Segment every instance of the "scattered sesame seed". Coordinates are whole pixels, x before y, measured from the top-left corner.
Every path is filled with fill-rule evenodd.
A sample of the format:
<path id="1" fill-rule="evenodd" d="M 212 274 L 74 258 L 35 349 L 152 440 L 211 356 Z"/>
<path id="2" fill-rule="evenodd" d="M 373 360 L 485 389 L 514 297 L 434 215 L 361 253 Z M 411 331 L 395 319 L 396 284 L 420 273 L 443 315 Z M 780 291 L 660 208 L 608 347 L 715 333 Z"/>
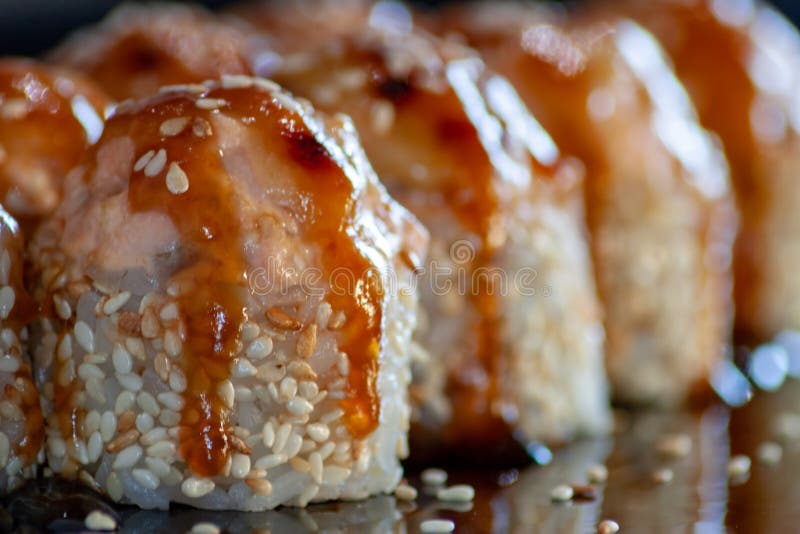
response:
<path id="1" fill-rule="evenodd" d="M 688 455 L 692 448 L 692 441 L 690 435 L 683 433 L 666 435 L 658 442 L 657 447 L 658 452 L 664 456 L 674 458 L 684 457 L 684 456 Z"/>
<path id="2" fill-rule="evenodd" d="M 421 475 L 421 479 L 424 484 L 431 485 L 442 485 L 446 483 L 448 476 L 444 470 L 436 468 L 429 468 L 422 471 Z"/>
<path id="3" fill-rule="evenodd" d="M 214 98 L 200 98 L 194 102 L 196 106 L 201 109 L 212 110 L 217 109 L 228 104 L 226 100 L 222 99 Z"/>
<path id="4" fill-rule="evenodd" d="M 619 525 L 615 520 L 605 519 L 598 524 L 598 528 L 597 530 L 598 534 L 613 534 L 617 533 L 620 529 Z"/>
<path id="5" fill-rule="evenodd" d="M 200 522 L 202 523 L 197 523 L 191 528 L 190 534 L 218 534 L 221 532 L 220 528 L 216 525 L 212 523 L 206 522 Z"/>
<path id="6" fill-rule="evenodd" d="M 557 502 L 566 502 L 572 499 L 574 494 L 571 486 L 561 484 L 555 487 L 551 491 L 550 497 L 552 501 Z"/>
<path id="7" fill-rule="evenodd" d="M 187 176 L 178 163 L 172 162 L 169 167 L 166 177 L 166 185 L 168 190 L 173 194 L 177 195 L 185 193 L 189 188 L 189 181 Z"/>
<path id="8" fill-rule="evenodd" d="M 222 87 L 226 89 L 247 88 L 253 86 L 253 78 L 249 76 L 245 75 L 223 75 L 221 79 L 221 83 Z"/>
<path id="9" fill-rule="evenodd" d="M 587 477 L 590 482 L 598 484 L 606 482 L 608 478 L 608 470 L 606 466 L 601 464 L 597 464 L 590 466 L 587 470 Z"/>
<path id="10" fill-rule="evenodd" d="M 148 162 L 144 168 L 144 172 L 145 176 L 151 177 L 155 176 L 160 173 L 163 169 L 166 163 L 167 157 L 165 149 L 160 148 L 153 158 Z"/>
<path id="11" fill-rule="evenodd" d="M 730 477 L 740 477 L 749 473 L 751 466 L 751 459 L 745 455 L 737 455 L 730 458 L 728 465 L 728 473 Z"/>
<path id="12" fill-rule="evenodd" d="M 282 310 L 276 307 L 270 307 L 266 312 L 266 318 L 276 327 L 286 330 L 299 330 L 303 325 L 296 319 L 290 316 Z"/>
<path id="13" fill-rule="evenodd" d="M 401 500 L 407 501 L 411 501 L 416 499 L 418 494 L 417 489 L 404 482 L 401 482 L 397 487 L 394 493 L 395 497 Z"/>
<path id="14" fill-rule="evenodd" d="M 476 492 L 472 486 L 465 484 L 460 484 L 444 488 L 439 489 L 436 494 L 436 498 L 439 500 L 449 502 L 468 502 L 473 500 Z"/>
<path id="15" fill-rule="evenodd" d="M 772 442 L 765 442 L 758 446 L 757 455 L 760 462 L 767 465 L 773 465 L 777 464 L 781 461 L 783 453 L 783 448 L 778 443 Z"/>
<path id="16" fill-rule="evenodd" d="M 272 485 L 268 480 L 261 478 L 247 478 L 245 481 L 252 491 L 257 494 L 266 496 L 272 493 Z"/>
<path id="17" fill-rule="evenodd" d="M 421 532 L 425 534 L 440 534 L 453 532 L 455 529 L 455 525 L 452 520 L 442 519 L 430 519 L 422 522 L 420 525 Z"/>
<path id="18" fill-rule="evenodd" d="M 187 497 L 194 498 L 203 497 L 215 489 L 215 483 L 208 479 L 193 477 L 188 477 L 181 483 L 181 490 Z"/>
<path id="19" fill-rule="evenodd" d="M 671 482 L 674 478 L 674 474 L 672 470 L 667 468 L 663 468 L 665 469 L 660 469 L 653 472 L 652 477 L 653 481 L 658 484 L 666 484 Z"/>
<path id="20" fill-rule="evenodd" d="M 160 126 L 159 131 L 162 135 L 168 137 L 178 135 L 185 129 L 189 122 L 189 117 L 177 117 L 163 121 Z"/>
<path id="21" fill-rule="evenodd" d="M 303 329 L 299 334 L 296 346 L 296 351 L 299 357 L 306 359 L 310 358 L 313 354 L 316 348 L 317 338 L 317 324 L 310 324 Z"/>
<path id="22" fill-rule="evenodd" d="M 94 531 L 115 531 L 117 528 L 117 523 L 115 519 L 109 515 L 99 510 L 96 510 L 89 513 L 85 519 L 85 525 L 87 529 Z"/>

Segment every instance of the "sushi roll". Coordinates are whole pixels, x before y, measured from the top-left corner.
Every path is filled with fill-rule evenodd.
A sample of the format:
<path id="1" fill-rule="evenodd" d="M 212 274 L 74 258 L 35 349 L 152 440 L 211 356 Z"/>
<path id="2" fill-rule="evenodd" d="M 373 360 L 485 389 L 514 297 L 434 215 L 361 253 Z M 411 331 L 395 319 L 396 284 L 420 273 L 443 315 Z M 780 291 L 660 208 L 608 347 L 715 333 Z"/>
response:
<path id="1" fill-rule="evenodd" d="M 0 495 L 17 488 L 27 479 L 35 477 L 43 460 L 44 422 L 27 347 L 27 326 L 33 316 L 33 303 L 23 284 L 23 241 L 18 223 L 0 206 Z"/>
<path id="2" fill-rule="evenodd" d="M 731 249 L 736 229 L 736 217 L 732 201 L 726 159 L 710 135 L 700 127 L 690 100 L 668 65 L 655 38 L 633 22 L 617 19 L 601 20 L 577 18 L 566 21 L 559 11 L 507 4 L 502 18 L 488 18 L 483 10 L 496 6 L 454 7 L 436 20 L 442 31 L 456 32 L 481 51 L 487 63 L 514 82 L 522 97 L 565 152 L 580 157 L 586 166 L 586 208 L 598 289 L 605 313 L 606 359 L 614 396 L 620 401 L 669 405 L 708 391 L 707 376 L 727 352 L 731 322 Z"/>
<path id="3" fill-rule="evenodd" d="M 99 139 L 102 132 L 104 112 L 108 100 L 101 90 L 84 78 L 64 69 L 40 64 L 32 60 L 8 58 L 0 60 L 0 201 L 26 230 L 52 211 L 60 200 L 61 184 L 64 177 L 71 168 L 78 163 L 87 147 Z"/>
<path id="4" fill-rule="evenodd" d="M 800 55 L 800 35 L 794 26 L 775 10 L 762 2 L 739 2 L 700 0 L 692 3 L 664 0 L 656 3 L 616 2 L 609 7 L 614 11 L 622 8 L 650 29 L 662 42 L 698 110 L 701 122 L 721 137 L 732 167 L 732 177 L 741 216 L 741 229 L 735 248 L 734 289 L 737 333 L 743 341 L 764 341 L 786 329 L 800 329 L 800 280 L 796 275 L 796 267 L 800 261 L 800 221 L 794 213 L 800 199 L 800 187 L 796 179 L 796 169 L 800 162 L 800 125 L 798 121 L 796 96 L 800 86 L 798 59 Z"/>
<path id="5" fill-rule="evenodd" d="M 416 293 L 412 291 L 413 273 L 424 256 L 427 236 L 420 224 L 388 196 L 363 155 L 352 124 L 345 117 L 324 117 L 267 81 L 238 76 L 198 85 L 165 87 L 158 96 L 119 105 L 108 120 L 103 137 L 65 182 L 65 199 L 30 244 L 32 291 L 44 314 L 32 332 L 47 425 L 47 457 L 53 473 L 86 482 L 115 501 L 163 510 L 176 501 L 200 508 L 255 511 L 332 499 L 355 499 L 392 490 L 402 476 L 399 461 L 407 449 L 410 338 L 416 322 Z"/>
<path id="6" fill-rule="evenodd" d="M 477 451 L 487 459 L 510 460 L 505 452 L 534 441 L 563 442 L 579 435 L 604 433 L 610 420 L 602 353 L 603 334 L 584 231 L 580 169 L 571 161 L 563 160 L 552 140 L 528 112 L 509 83 L 486 68 L 473 52 L 450 46 L 410 26 L 371 16 L 372 23 L 320 46 L 299 50 L 291 42 L 282 47 L 285 59 L 303 53 L 304 62 L 285 60 L 264 74 L 323 109 L 348 113 L 360 131 L 366 152 L 387 189 L 431 230 L 430 260 L 420 281 L 423 320 L 414 340 L 415 361 L 412 388 L 415 428 L 411 434 L 418 458 L 440 455 L 473 457 Z"/>
<path id="7" fill-rule="evenodd" d="M 224 75 L 249 73 L 249 35 L 244 28 L 229 24 L 200 7 L 177 4 L 149 5 L 125 4 L 114 10 L 100 24 L 77 32 L 49 54 L 49 60 L 58 65 L 65 65 L 85 73 L 115 99 L 140 98 L 151 96 L 163 85 L 198 82 Z"/>

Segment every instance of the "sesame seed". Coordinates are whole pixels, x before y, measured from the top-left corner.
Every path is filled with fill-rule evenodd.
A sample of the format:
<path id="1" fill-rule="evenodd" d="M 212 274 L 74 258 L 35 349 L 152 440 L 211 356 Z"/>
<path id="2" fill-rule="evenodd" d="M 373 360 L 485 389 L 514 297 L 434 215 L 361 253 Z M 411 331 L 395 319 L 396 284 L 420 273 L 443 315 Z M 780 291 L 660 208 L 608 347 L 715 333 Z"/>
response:
<path id="1" fill-rule="evenodd" d="M 597 464 L 590 466 L 587 470 L 587 477 L 591 483 L 603 483 L 607 481 L 608 477 L 608 470 L 606 466 L 601 464 Z"/>
<path id="2" fill-rule="evenodd" d="M 78 376 L 82 378 L 85 382 L 93 378 L 100 380 L 105 379 L 105 374 L 97 365 L 89 363 L 84 363 L 78 366 Z"/>
<path id="3" fill-rule="evenodd" d="M 302 446 L 302 439 L 297 433 L 292 433 L 289 437 L 286 445 L 283 450 L 287 457 L 291 458 L 295 456 L 299 453 Z"/>
<path id="4" fill-rule="evenodd" d="M 303 329 L 299 334 L 296 346 L 296 351 L 299 357 L 306 359 L 310 358 L 313 354 L 316 348 L 317 338 L 317 324 L 310 324 Z"/>
<path id="5" fill-rule="evenodd" d="M 165 428 L 160 426 L 151 429 L 148 432 L 141 436 L 140 440 L 141 444 L 149 447 L 150 446 L 167 439 L 167 432 Z"/>
<path id="6" fill-rule="evenodd" d="M 327 441 L 330 435 L 330 431 L 328 426 L 322 423 L 313 423 L 306 426 L 306 432 L 309 437 L 315 441 L 319 443 Z"/>
<path id="7" fill-rule="evenodd" d="M 5 467 L 8 463 L 9 458 L 10 454 L 10 442 L 7 436 L 4 432 L 0 431 L 0 467 Z"/>
<path id="8" fill-rule="evenodd" d="M 136 429 L 143 434 L 149 432 L 154 426 L 154 421 L 152 416 L 148 413 L 142 412 L 137 415 L 135 425 Z"/>
<path id="9" fill-rule="evenodd" d="M 114 345 L 112 352 L 112 360 L 116 373 L 125 374 L 132 372 L 133 362 L 132 358 L 129 352 L 118 343 Z"/>
<path id="10" fill-rule="evenodd" d="M 692 448 L 692 441 L 690 435 L 683 433 L 664 436 L 658 443 L 657 448 L 658 452 L 664 456 L 675 458 L 683 457 L 689 454 Z"/>
<path id="11" fill-rule="evenodd" d="M 160 424 L 170 427 L 177 425 L 180 421 L 180 414 L 172 410 L 167 409 L 162 411 L 158 418 Z"/>
<path id="12" fill-rule="evenodd" d="M 159 317 L 164 321 L 169 321 L 174 320 L 178 318 L 178 306 L 174 303 L 170 303 L 161 308 L 159 313 Z"/>
<path id="13" fill-rule="evenodd" d="M 452 520 L 444 519 L 430 519 L 421 522 L 420 526 L 421 532 L 425 534 L 443 534 L 453 532 L 455 529 L 455 525 Z"/>
<path id="14" fill-rule="evenodd" d="M 760 444 L 757 451 L 757 456 L 760 462 L 766 465 L 773 465 L 777 464 L 781 461 L 783 453 L 783 448 L 778 443 L 772 442 L 765 442 Z"/>
<path id="15" fill-rule="evenodd" d="M 158 477 L 148 469 L 136 468 L 131 471 L 131 475 L 136 482 L 143 487 L 150 490 L 155 490 L 160 486 L 160 481 Z"/>
<path id="16" fill-rule="evenodd" d="M 159 93 L 178 92 L 186 92 L 198 94 L 204 94 L 207 90 L 206 86 L 199 84 L 174 84 L 172 85 L 166 85 L 159 88 Z"/>
<path id="17" fill-rule="evenodd" d="M 276 432 L 275 442 L 273 446 L 273 452 L 278 453 L 282 451 L 286 444 L 291 433 L 292 425 L 285 423 L 280 426 Z"/>
<path id="18" fill-rule="evenodd" d="M 90 353 L 94 351 L 94 338 L 93 333 L 88 325 L 83 321 L 77 321 L 74 328 L 74 332 L 75 338 L 78 343 L 85 351 Z"/>
<path id="19" fill-rule="evenodd" d="M 9 286 L 4 286 L 0 291 L 0 318 L 5 319 L 8 317 L 14 305 L 15 301 L 15 292 L 13 288 Z"/>
<path id="20" fill-rule="evenodd" d="M 115 402 L 115 407 L 114 411 L 116 415 L 120 415 L 130 409 L 133 405 L 135 401 L 135 395 L 130 391 L 122 391 L 118 396 Z"/>
<path id="21" fill-rule="evenodd" d="M 272 485 L 268 480 L 261 478 L 249 478 L 245 480 L 246 484 L 250 487 L 253 492 L 257 494 L 266 496 L 272 493 Z"/>
<path id="22" fill-rule="evenodd" d="M 600 522 L 597 530 L 598 534 L 614 534 L 619 532 L 620 528 L 619 524 L 613 520 L 607 519 Z"/>
<path id="23" fill-rule="evenodd" d="M 653 481 L 658 484 L 667 484 L 671 482 L 674 478 L 674 474 L 672 470 L 666 468 L 664 469 L 660 469 L 653 472 L 652 477 Z"/>
<path id="24" fill-rule="evenodd" d="M 180 355 L 182 347 L 182 344 L 178 335 L 175 331 L 171 330 L 166 330 L 164 334 L 164 348 L 168 355 L 174 358 Z"/>
<path id="25" fill-rule="evenodd" d="M 231 476 L 238 479 L 244 479 L 249 472 L 251 467 L 251 461 L 249 455 L 238 453 L 232 454 Z"/>
<path id="26" fill-rule="evenodd" d="M 221 83 L 222 87 L 226 89 L 247 88 L 253 86 L 253 78 L 249 76 L 243 75 L 223 75 L 221 79 Z"/>
<path id="27" fill-rule="evenodd" d="M 347 468 L 339 466 L 328 466 L 323 469 L 323 475 L 322 480 L 324 485 L 331 486 L 335 486 L 343 482 L 350 477 L 352 471 Z"/>
<path id="28" fill-rule="evenodd" d="M 289 363 L 288 368 L 289 373 L 298 380 L 308 379 L 309 380 L 316 380 L 317 375 L 308 363 L 304 361 L 298 361 L 296 360 Z"/>
<path id="29" fill-rule="evenodd" d="M 190 531 L 190 534 L 219 534 L 221 531 L 219 527 L 212 523 L 206 522 L 201 522 L 194 525 Z"/>
<path id="30" fill-rule="evenodd" d="M 256 367 L 252 365 L 248 359 L 244 358 L 236 358 L 233 363 L 231 372 L 232 376 L 236 378 L 240 378 L 256 376 L 257 372 Z"/>
<path id="31" fill-rule="evenodd" d="M 253 340 L 248 346 L 246 351 L 247 357 L 256 360 L 262 359 L 270 354 L 273 349 L 273 342 L 271 338 L 267 336 L 260 336 Z"/>
<path id="32" fill-rule="evenodd" d="M 118 453 L 112 464 L 112 469 L 119 470 L 129 469 L 135 465 L 143 455 L 143 451 L 140 446 L 135 444 L 129 446 Z M 136 432 L 137 436 L 138 432 Z"/>
<path id="33" fill-rule="evenodd" d="M 212 130 L 211 126 L 209 122 L 202 118 L 199 117 L 194 119 L 192 126 L 192 131 L 195 136 L 201 138 L 208 137 L 212 135 Z"/>
<path id="34" fill-rule="evenodd" d="M 137 404 L 140 408 L 154 417 L 157 417 L 160 411 L 160 409 L 156 400 L 151 393 L 146 391 L 142 391 L 137 395 L 136 400 Z"/>
<path id="35" fill-rule="evenodd" d="M 9 355 L 0 357 L 0 373 L 16 373 L 20 366 L 19 360 Z"/>
<path id="36" fill-rule="evenodd" d="M 728 464 L 728 473 L 730 477 L 740 477 L 749 473 L 751 466 L 751 461 L 749 457 L 745 455 L 736 455 L 731 458 Z"/>
<path id="37" fill-rule="evenodd" d="M 60 318 L 66 321 L 70 319 L 72 315 L 72 310 L 70 305 L 68 301 L 58 296 L 57 294 L 53 296 L 54 307 L 57 314 Z"/>
<path id="38" fill-rule="evenodd" d="M 227 379 L 220 383 L 217 389 L 219 395 L 221 400 L 228 408 L 232 408 L 234 404 L 235 396 L 235 391 L 233 385 L 230 380 Z"/>
<path id="39" fill-rule="evenodd" d="M 282 379 L 286 374 L 286 367 L 281 363 L 276 361 L 272 361 L 258 367 L 256 377 L 260 381 L 266 383 L 273 383 Z"/>
<path id="40" fill-rule="evenodd" d="M 296 319 L 290 316 L 282 310 L 276 307 L 270 307 L 266 312 L 266 317 L 274 326 L 284 330 L 299 330 L 303 325 Z"/>
<path id="41" fill-rule="evenodd" d="M 286 400 L 291 399 L 296 396 L 297 390 L 297 383 L 295 379 L 291 377 L 287 377 L 282 380 L 280 387 L 280 393 L 282 398 Z"/>
<path id="42" fill-rule="evenodd" d="M 213 110 L 228 104 L 226 100 L 222 99 L 212 98 L 200 98 L 194 102 L 196 106 L 201 109 Z"/>
<path id="43" fill-rule="evenodd" d="M 163 121 L 160 126 L 159 129 L 160 134 L 168 137 L 178 135 L 185 129 L 189 122 L 189 117 L 177 117 Z"/>
<path id="44" fill-rule="evenodd" d="M 159 393 L 157 398 L 159 403 L 160 403 L 165 407 L 169 409 L 173 410 L 177 412 L 182 410 L 184 406 L 184 401 L 182 397 L 174 392 L 170 391 L 170 392 Z"/>
<path id="45" fill-rule="evenodd" d="M 94 510 L 87 515 L 84 522 L 87 529 L 94 531 L 115 531 L 117 528 L 117 523 L 113 517 L 99 510 Z"/>
<path id="46" fill-rule="evenodd" d="M 424 484 L 436 486 L 445 484 L 447 480 L 448 476 L 444 470 L 436 468 L 429 468 L 422 471 L 421 478 Z"/>
<path id="47" fill-rule="evenodd" d="M 319 421 L 326 424 L 329 424 L 339 419 L 344 415 L 344 411 L 340 408 L 336 408 L 320 417 Z M 424 477 L 424 471 L 423 474 Z M 445 478 L 446 481 L 446 475 Z"/>
<path id="48" fill-rule="evenodd" d="M 299 473 L 304 474 L 310 472 L 310 462 L 298 457 L 294 457 L 289 460 L 289 463 L 293 470 Z"/>
<path id="49" fill-rule="evenodd" d="M 778 437 L 784 440 L 788 441 L 800 439 L 800 414 L 789 412 L 782 412 L 777 418 L 775 424 L 775 431 Z"/>
<path id="50" fill-rule="evenodd" d="M 262 431 L 263 441 L 265 447 L 270 448 L 273 446 L 275 439 L 275 433 L 274 426 L 272 422 L 268 422 L 264 424 Z"/>
<path id="51" fill-rule="evenodd" d="M 164 459 L 160 458 L 153 457 L 147 456 L 144 461 L 147 467 L 151 472 L 161 479 L 167 476 L 170 472 L 170 466 Z"/>
<path id="52" fill-rule="evenodd" d="M 177 450 L 175 444 L 169 441 L 160 441 L 148 447 L 147 452 L 147 456 L 157 458 L 167 459 L 168 458 L 173 458 L 176 454 Z"/>
<path id="53" fill-rule="evenodd" d="M 124 487 L 122 482 L 116 472 L 111 472 L 106 480 L 106 490 L 109 496 L 115 501 L 120 501 L 124 494 Z"/>
<path id="54" fill-rule="evenodd" d="M 117 429 L 117 417 L 112 411 L 106 411 L 102 414 L 99 428 L 102 439 L 104 443 L 108 443 L 113 437 Z"/>
<path id="55" fill-rule="evenodd" d="M 573 494 L 573 498 L 579 500 L 595 500 L 597 497 L 597 489 L 595 485 L 589 484 L 572 484 Z"/>
<path id="56" fill-rule="evenodd" d="M 214 481 L 195 477 L 187 477 L 181 485 L 181 490 L 187 497 L 194 498 L 199 498 L 204 496 L 211 492 L 215 487 Z"/>
<path id="57" fill-rule="evenodd" d="M 372 105 L 370 111 L 370 124 L 374 132 L 379 135 L 386 135 L 391 129 L 395 120 L 395 108 L 393 104 L 385 100 L 377 100 Z"/>
<path id="58" fill-rule="evenodd" d="M 131 295 L 129 291 L 124 291 L 108 299 L 103 306 L 103 312 L 107 315 L 111 315 L 116 312 L 120 309 L 127 303 Z"/>
<path id="59" fill-rule="evenodd" d="M 169 377 L 171 365 L 165 353 L 158 353 L 154 359 L 153 363 L 154 369 L 156 373 L 162 381 L 167 381 Z"/>
<path id="60" fill-rule="evenodd" d="M 90 464 L 97 461 L 102 453 L 103 449 L 103 442 L 102 437 L 98 430 L 91 434 L 87 444 L 87 453 Z"/>
<path id="61" fill-rule="evenodd" d="M 461 484 L 445 488 L 441 488 L 435 493 L 438 500 L 449 502 L 468 502 L 473 500 L 475 495 L 475 491 L 473 487 L 465 484 Z"/>
<path id="62" fill-rule="evenodd" d="M 550 497 L 552 501 L 557 502 L 566 502 L 571 500 L 574 494 L 571 486 L 561 484 L 555 487 L 551 491 Z"/>
<path id="63" fill-rule="evenodd" d="M 255 463 L 255 467 L 259 469 L 269 469 L 285 463 L 289 460 L 286 454 L 277 453 L 273 454 L 266 455 L 258 459 Z"/>
<path id="64" fill-rule="evenodd" d="M 411 501 L 416 499 L 418 494 L 417 489 L 405 483 L 402 483 L 397 486 L 394 493 L 395 497 L 401 500 L 407 501 Z"/>
<path id="65" fill-rule="evenodd" d="M 153 177 L 160 173 L 163 169 L 166 163 L 167 157 L 165 149 L 161 148 L 156 153 L 149 161 L 144 168 L 144 174 L 149 177 Z"/>
<path id="66" fill-rule="evenodd" d="M 189 182 L 187 176 L 178 163 L 172 162 L 169 167 L 166 177 L 166 185 L 168 190 L 173 194 L 177 195 L 185 193 L 189 188 Z"/>
<path id="67" fill-rule="evenodd" d="M 174 392 L 181 393 L 185 391 L 188 386 L 187 380 L 182 370 L 177 367 L 170 372 L 169 377 L 169 383 L 170 387 Z"/>

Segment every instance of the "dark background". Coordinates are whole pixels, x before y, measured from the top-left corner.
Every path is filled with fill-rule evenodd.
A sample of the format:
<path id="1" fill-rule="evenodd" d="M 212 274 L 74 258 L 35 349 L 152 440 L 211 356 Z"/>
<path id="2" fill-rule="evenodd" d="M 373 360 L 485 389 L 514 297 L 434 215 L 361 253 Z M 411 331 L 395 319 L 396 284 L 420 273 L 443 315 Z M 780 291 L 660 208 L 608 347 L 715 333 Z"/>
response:
<path id="1" fill-rule="evenodd" d="M 111 9 L 122 2 L 118 0 L 0 0 L 0 55 L 33 55 L 49 48 L 71 31 L 83 25 L 99 20 Z M 800 0 L 775 0 L 773 3 L 797 24 L 800 19 Z M 196 2 L 211 7 L 216 7 L 233 3 L 233 0 L 205 0 Z M 435 4 L 436 0 L 426 0 L 416 3 Z"/>

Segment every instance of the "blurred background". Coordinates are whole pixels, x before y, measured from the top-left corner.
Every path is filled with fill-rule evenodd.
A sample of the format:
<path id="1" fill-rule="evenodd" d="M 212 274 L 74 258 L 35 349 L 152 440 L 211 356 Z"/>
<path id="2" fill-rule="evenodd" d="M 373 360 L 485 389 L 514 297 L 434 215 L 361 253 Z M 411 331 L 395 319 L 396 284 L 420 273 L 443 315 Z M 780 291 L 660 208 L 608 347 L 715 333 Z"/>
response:
<path id="1" fill-rule="evenodd" d="M 118 0 L 0 0 L 0 55 L 34 55 L 51 47 L 72 30 L 88 23 L 98 21 L 115 6 L 125 2 Z M 800 0 L 776 0 L 771 3 L 779 8 L 797 25 L 800 20 Z M 235 0 L 206 0 L 195 2 L 212 8 L 233 3 Z M 414 3 L 427 5 L 441 3 L 434 0 L 415 1 Z"/>

